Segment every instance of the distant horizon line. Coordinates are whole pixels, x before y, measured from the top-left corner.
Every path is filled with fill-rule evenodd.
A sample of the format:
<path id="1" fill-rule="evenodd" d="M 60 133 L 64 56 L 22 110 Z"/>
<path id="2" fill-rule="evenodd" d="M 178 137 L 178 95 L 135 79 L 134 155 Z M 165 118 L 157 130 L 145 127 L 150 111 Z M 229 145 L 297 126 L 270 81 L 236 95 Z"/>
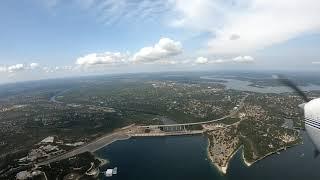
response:
<path id="1" fill-rule="evenodd" d="M 215 69 L 213 70 L 181 70 L 153 71 L 130 72 L 108 73 L 95 74 L 77 75 L 70 75 L 72 76 L 45 78 L 41 79 L 21 80 L 10 82 L 0 82 L 0 87 L 6 85 L 11 85 L 15 84 L 36 82 L 41 81 L 70 79 L 85 78 L 95 77 L 110 76 L 110 77 L 115 76 L 129 75 L 150 74 L 154 74 L 175 73 L 220 73 L 224 72 L 229 73 L 259 73 L 263 74 L 264 73 L 276 73 L 274 74 L 281 73 L 296 73 L 313 74 L 315 73 L 320 74 L 319 70 L 311 69 L 298 70 L 296 69 L 261 69 L 257 70 L 251 69 L 227 69 L 223 70 L 219 69 Z"/>

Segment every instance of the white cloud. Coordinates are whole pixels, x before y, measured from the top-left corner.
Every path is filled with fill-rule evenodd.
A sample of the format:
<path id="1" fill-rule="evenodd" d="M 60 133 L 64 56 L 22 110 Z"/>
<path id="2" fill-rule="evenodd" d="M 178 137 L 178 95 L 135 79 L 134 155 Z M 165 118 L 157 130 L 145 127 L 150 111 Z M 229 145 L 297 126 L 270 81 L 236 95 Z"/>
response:
<path id="1" fill-rule="evenodd" d="M 178 55 L 182 53 L 182 45 L 179 41 L 175 41 L 168 38 L 161 38 L 157 44 L 156 44 L 152 47 L 145 47 L 141 49 L 135 54 L 134 55 L 132 59 L 133 62 L 152 62 L 165 59 L 168 58 Z"/>
<path id="2" fill-rule="evenodd" d="M 160 60 L 155 62 L 158 64 L 167 65 L 174 65 L 179 64 L 179 62 L 174 60 Z"/>
<path id="3" fill-rule="evenodd" d="M 234 58 L 233 57 L 233 61 L 239 63 L 250 63 L 254 62 L 254 58 L 251 56 L 238 56 Z"/>
<path id="4" fill-rule="evenodd" d="M 12 65 L 7 67 L 7 71 L 11 73 L 19 71 L 25 70 L 25 68 L 26 68 L 24 64 L 14 64 L 16 65 Z"/>
<path id="5" fill-rule="evenodd" d="M 107 52 L 103 53 L 94 53 L 88 54 L 82 57 L 80 57 L 76 60 L 76 64 L 82 66 L 86 66 L 103 65 L 113 65 L 122 64 L 126 63 L 128 59 L 128 55 L 126 54 L 122 54 L 119 52 Z"/>
<path id="6" fill-rule="evenodd" d="M 67 71 L 76 69 L 72 66 L 63 66 L 61 69 Z"/>
<path id="7" fill-rule="evenodd" d="M 39 67 L 40 65 L 37 63 L 30 63 L 29 67 L 31 68 L 29 69 L 35 69 Z"/>
<path id="8" fill-rule="evenodd" d="M 42 68 L 43 71 L 47 73 L 53 73 L 54 71 L 54 69 L 46 66 Z"/>
<path id="9" fill-rule="evenodd" d="M 198 57 L 195 61 L 196 64 L 207 64 L 209 62 L 208 59 L 209 58 L 202 57 Z"/>
<path id="10" fill-rule="evenodd" d="M 313 61 L 312 64 L 320 65 L 320 61 Z"/>
<path id="11" fill-rule="evenodd" d="M 4 73 L 5 72 L 11 73 L 15 73 L 28 70 L 32 70 L 37 69 L 40 65 L 37 63 L 33 63 L 27 64 L 17 63 L 19 64 L 8 65 L 4 65 L 0 66 L 0 72 Z"/>
<path id="12" fill-rule="evenodd" d="M 194 64 L 199 64 L 197 65 L 204 64 L 219 64 L 231 62 L 230 60 L 226 59 L 219 59 L 211 60 L 205 57 L 198 57 L 194 62 Z"/>
<path id="13" fill-rule="evenodd" d="M 230 59 L 219 59 L 211 60 L 205 57 L 198 57 L 194 62 L 194 64 L 215 64 L 232 63 L 252 63 L 254 62 L 254 58 L 251 56 L 240 56 Z"/>
<path id="14" fill-rule="evenodd" d="M 6 72 L 7 71 L 7 67 L 5 66 L 0 66 L 0 74 L 2 72 Z"/>
<path id="15" fill-rule="evenodd" d="M 154 64 L 154 63 L 161 64 L 178 64 L 179 62 L 175 60 L 167 59 L 178 55 L 182 53 L 182 46 L 180 42 L 172 40 L 168 38 L 161 38 L 158 43 L 151 47 L 145 47 L 141 49 L 131 57 L 129 53 L 112 52 L 98 53 L 93 53 L 80 57 L 76 61 L 76 65 L 83 67 L 100 67 L 104 65 L 106 66 L 121 65 L 133 63 Z"/>
<path id="16" fill-rule="evenodd" d="M 255 0 L 233 1 L 223 1 L 201 0 L 195 1 L 173 0 L 175 15 L 176 18 L 170 23 L 176 26 L 185 28 L 189 28 L 203 32 L 210 32 L 214 35 L 208 42 L 208 52 L 214 54 L 237 54 L 250 52 L 277 44 L 282 43 L 305 34 L 319 32 L 320 28 L 320 21 L 318 20 L 320 15 L 320 1 L 316 0 Z"/>
<path id="17" fill-rule="evenodd" d="M 59 73 L 64 72 L 71 72 L 77 69 L 76 68 L 75 66 L 57 66 L 53 67 L 45 66 L 41 68 L 42 71 L 46 73 L 56 73 L 61 72 Z"/>

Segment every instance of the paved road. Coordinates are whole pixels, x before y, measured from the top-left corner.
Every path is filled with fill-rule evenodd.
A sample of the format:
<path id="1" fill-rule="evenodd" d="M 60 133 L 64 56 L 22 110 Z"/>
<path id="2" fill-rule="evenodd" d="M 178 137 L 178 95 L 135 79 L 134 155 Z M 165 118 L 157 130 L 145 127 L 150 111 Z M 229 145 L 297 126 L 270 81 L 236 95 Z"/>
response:
<path id="1" fill-rule="evenodd" d="M 102 137 L 85 145 L 68 152 L 45 161 L 35 164 L 38 166 L 44 165 L 57 161 L 71 157 L 88 151 L 90 152 L 94 152 L 99 149 L 118 140 L 122 140 L 130 138 L 131 136 L 126 133 L 127 129 L 132 127 L 132 125 L 123 128 L 115 132 Z M 238 108 L 237 109 L 232 111 L 229 115 L 216 119 L 208 121 L 198 122 L 193 123 L 175 124 L 162 125 L 158 125 L 140 126 L 141 127 L 165 127 L 176 126 L 191 125 L 195 125 L 206 124 L 219 121 L 232 116 L 236 114 L 244 105 L 244 103 L 245 99 L 250 95 L 248 94 L 244 97 L 243 97 Z M 184 133 L 187 134 L 196 134 L 200 132 L 190 132 L 188 133 Z M 176 133 L 173 135 L 185 135 L 182 133 Z M 132 135 L 134 136 L 138 136 L 137 133 L 136 135 Z M 160 135 L 163 136 L 163 134 Z"/>
<path id="2" fill-rule="evenodd" d="M 39 166 L 47 164 L 64 159 L 89 151 L 90 152 L 94 152 L 99 149 L 113 142 L 118 140 L 122 140 L 130 138 L 124 131 L 125 130 L 121 130 L 111 134 L 107 135 L 96 140 L 85 145 L 75 149 L 66 153 L 50 159 L 36 164 L 37 165 Z"/>
<path id="3" fill-rule="evenodd" d="M 144 137 L 161 136 L 173 136 L 190 135 L 201 134 L 205 132 L 202 130 L 192 130 L 190 131 L 184 131 L 170 132 L 154 133 L 145 133 L 137 134 L 133 134 L 132 137 Z"/>
<path id="4" fill-rule="evenodd" d="M 147 128 L 151 128 L 168 127 L 181 126 L 198 125 L 211 123 L 223 120 L 224 119 L 231 117 L 236 114 L 239 110 L 243 108 L 245 99 L 250 95 L 248 94 L 241 99 L 239 107 L 235 110 L 233 110 L 230 114 L 217 119 L 206 121 L 199 122 L 187 123 L 175 124 L 159 125 L 153 125 L 139 126 L 142 127 Z"/>

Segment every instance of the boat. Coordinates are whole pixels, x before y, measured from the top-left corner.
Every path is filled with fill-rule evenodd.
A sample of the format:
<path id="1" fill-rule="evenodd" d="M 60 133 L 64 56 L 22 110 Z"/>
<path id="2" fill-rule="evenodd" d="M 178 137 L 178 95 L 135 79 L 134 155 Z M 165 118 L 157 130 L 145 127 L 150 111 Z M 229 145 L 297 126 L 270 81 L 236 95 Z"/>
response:
<path id="1" fill-rule="evenodd" d="M 114 169 L 107 169 L 107 170 L 103 172 L 106 177 L 113 177 L 111 176 L 116 175 L 118 170 L 117 167 L 112 168 Z"/>
<path id="2" fill-rule="evenodd" d="M 113 168 L 112 174 L 115 175 L 117 174 L 117 167 Z"/>
<path id="3" fill-rule="evenodd" d="M 113 169 L 107 169 L 104 173 L 105 176 L 107 177 L 111 177 L 113 174 Z"/>

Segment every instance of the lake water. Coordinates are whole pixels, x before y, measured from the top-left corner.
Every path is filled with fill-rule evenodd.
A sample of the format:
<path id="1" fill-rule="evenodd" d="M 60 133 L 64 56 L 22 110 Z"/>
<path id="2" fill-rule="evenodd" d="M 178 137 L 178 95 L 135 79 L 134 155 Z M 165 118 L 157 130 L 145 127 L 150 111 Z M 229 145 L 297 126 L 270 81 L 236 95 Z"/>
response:
<path id="1" fill-rule="evenodd" d="M 203 136 L 187 136 L 165 137 L 158 137 L 136 138 L 115 142 L 97 151 L 96 154 L 99 156 L 110 160 L 110 164 L 100 168 L 105 171 L 108 167 L 118 167 L 118 175 L 112 177 L 108 179 L 120 180 L 174 180 L 178 179 L 187 180 L 237 180 L 241 179 L 252 180 L 279 180 L 289 179 L 292 180 L 311 179 L 320 180 L 320 157 L 313 159 L 313 146 L 303 131 L 304 144 L 298 145 L 281 152 L 281 155 L 275 154 L 270 156 L 254 164 L 250 167 L 246 167 L 242 160 L 240 150 L 231 160 L 227 175 L 221 175 L 207 158 L 207 139 Z M 101 176 L 101 178 L 107 179 L 107 178 Z"/>
<path id="2" fill-rule="evenodd" d="M 248 86 L 253 83 L 246 81 L 240 80 L 225 78 L 220 78 L 208 76 L 199 77 L 202 78 L 200 79 L 213 80 L 221 80 L 226 82 L 219 82 L 220 84 L 224 84 L 226 87 L 226 89 L 232 89 L 242 91 L 247 91 L 261 93 L 280 93 L 291 92 L 293 91 L 289 88 L 285 86 L 277 86 L 271 87 L 273 86 L 259 87 Z M 300 87 L 303 91 L 307 91 L 320 90 L 320 85 L 309 84 L 309 85 Z"/>
<path id="3" fill-rule="evenodd" d="M 185 180 L 258 180 L 286 180 L 284 179 L 297 180 L 305 179 L 312 180 L 316 180 L 320 179 L 320 155 L 317 159 L 313 157 L 314 148 L 304 131 L 302 134 L 304 144 L 298 145 L 281 152 L 281 155 L 276 154 L 269 156 L 262 160 L 254 164 L 250 167 L 246 167 L 243 162 L 241 156 L 241 151 L 237 152 L 230 162 L 229 168 L 226 175 L 222 175 L 211 163 L 208 159 L 207 154 L 207 138 L 203 136 L 150 137 L 141 138 L 134 138 L 122 141 L 115 142 L 97 151 L 96 154 L 101 157 L 110 160 L 110 164 L 100 168 L 102 171 L 108 168 L 118 167 L 118 175 L 112 177 L 107 179 L 122 180 L 174 180 L 178 179 Z M 221 80 L 228 81 L 224 83 L 228 89 L 257 92 L 262 93 L 276 93 L 291 92 L 291 90 L 284 86 L 276 87 L 268 87 L 260 88 L 248 86 L 250 82 L 231 79 L 227 79 L 206 77 L 206 79 Z M 320 86 L 310 85 L 301 88 L 306 91 L 315 90 L 320 90 Z M 102 180 L 108 178 L 101 176 Z M 287 126 L 290 126 L 290 122 L 288 122 Z"/>

